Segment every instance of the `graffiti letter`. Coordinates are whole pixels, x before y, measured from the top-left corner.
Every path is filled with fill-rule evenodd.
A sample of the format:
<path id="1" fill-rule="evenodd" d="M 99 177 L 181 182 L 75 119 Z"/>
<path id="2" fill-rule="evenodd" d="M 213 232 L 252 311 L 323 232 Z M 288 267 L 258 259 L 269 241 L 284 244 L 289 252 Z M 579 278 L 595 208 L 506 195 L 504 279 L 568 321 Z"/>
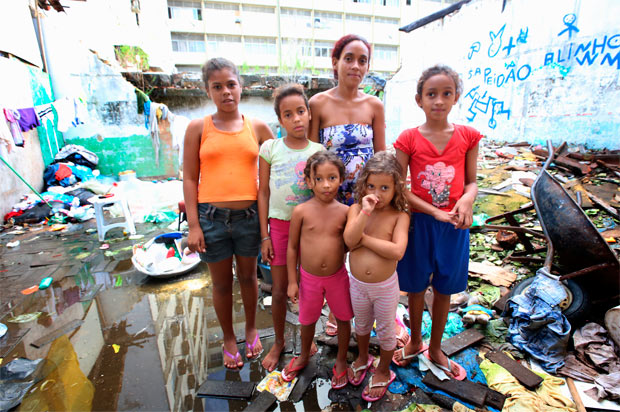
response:
<path id="1" fill-rule="evenodd" d="M 545 54 L 544 65 L 547 65 L 553 63 L 554 57 L 554 53 L 547 53 Z"/>
<path id="2" fill-rule="evenodd" d="M 468 53 L 468 58 L 470 61 L 473 55 L 473 54 L 479 52 L 481 47 L 481 43 L 479 42 L 474 42 L 470 48 L 469 55 Z"/>
<path id="3" fill-rule="evenodd" d="M 576 51 L 575 52 L 575 60 L 581 65 L 585 65 L 583 64 L 587 61 L 588 65 L 592 65 L 595 60 L 598 56 L 598 54 L 595 54 L 591 55 L 589 49 L 592 43 L 590 40 L 586 45 L 582 44 L 579 44 Z M 584 56 L 581 59 L 577 56 L 580 51 L 584 52 Z"/>
<path id="4" fill-rule="evenodd" d="M 528 78 L 531 73 L 531 68 L 529 64 L 524 64 L 517 72 L 517 78 L 522 81 Z M 525 69 L 526 69 L 526 73 L 524 74 L 522 74 L 522 70 Z"/>
<path id="5" fill-rule="evenodd" d="M 489 47 L 488 52 L 488 56 L 491 58 L 495 57 L 501 48 L 502 44 L 502 37 L 506 24 L 504 24 L 498 31 L 497 33 L 489 32 L 489 35 L 492 43 Z"/>
<path id="6" fill-rule="evenodd" d="M 521 43 L 524 44 L 528 41 L 527 40 L 529 29 L 529 27 L 527 27 L 526 26 L 525 31 L 522 29 L 520 29 L 520 33 L 517 39 L 517 43 Z"/>
<path id="7" fill-rule="evenodd" d="M 593 41 L 592 49 L 593 53 L 597 53 L 596 49 L 599 48 L 600 48 L 600 53 L 603 54 L 604 52 L 605 46 L 607 42 L 607 37 L 606 34 L 601 44 L 597 43 L 597 39 L 595 38 Z"/>
<path id="8" fill-rule="evenodd" d="M 612 58 L 610 53 L 608 53 L 602 58 L 601 65 L 608 61 L 609 65 L 609 66 L 613 66 L 614 61 L 615 62 L 618 70 L 620 70 L 620 52 L 618 52 L 612 60 Z"/>
<path id="9" fill-rule="evenodd" d="M 616 48 L 620 47 L 620 34 L 616 34 L 616 35 L 610 37 L 607 42 L 608 47 L 613 49 Z"/>
<path id="10" fill-rule="evenodd" d="M 484 69 L 484 82 L 487 83 L 490 81 L 488 80 L 491 73 L 491 69 L 487 67 L 487 68 Z"/>
<path id="11" fill-rule="evenodd" d="M 505 79 L 505 76 L 503 74 L 499 74 L 496 79 L 496 85 L 497 87 L 501 87 L 504 83 Z"/>
<path id="12" fill-rule="evenodd" d="M 512 48 L 516 47 L 516 46 L 513 42 L 513 37 L 511 36 L 509 40 L 508 45 L 503 48 L 503 50 L 506 50 L 506 56 L 504 57 L 508 57 L 510 55 Z"/>

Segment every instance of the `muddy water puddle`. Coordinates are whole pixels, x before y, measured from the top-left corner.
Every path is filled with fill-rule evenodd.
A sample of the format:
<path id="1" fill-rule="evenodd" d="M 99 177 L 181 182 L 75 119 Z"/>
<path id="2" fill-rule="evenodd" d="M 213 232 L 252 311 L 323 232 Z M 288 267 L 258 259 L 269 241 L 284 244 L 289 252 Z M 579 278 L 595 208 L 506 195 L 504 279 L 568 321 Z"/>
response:
<path id="1" fill-rule="evenodd" d="M 0 321 L 8 326 L 9 332 L 0 342 L 0 349 L 4 364 L 17 357 L 32 359 L 45 359 L 52 372 L 45 372 L 22 400 L 21 410 L 67 409 L 175 411 L 196 410 L 243 410 L 249 402 L 197 397 L 196 392 L 205 379 L 250 381 L 258 383 L 266 374 L 258 360 L 247 362 L 241 370 L 233 371 L 224 369 L 221 349 L 222 335 L 211 300 L 210 279 L 206 266 L 202 264 L 190 274 L 170 279 L 154 279 L 135 271 L 129 260 L 121 260 L 112 265 L 102 262 L 85 264 L 75 273 L 55 281 L 48 289 L 4 301 L 0 307 Z M 327 396 L 330 386 L 326 373 L 312 384 L 300 403 L 282 402 L 276 410 L 320 410 L 331 403 Z M 233 316 L 240 352 L 244 354 L 244 316 L 238 284 L 235 282 Z M 282 357 L 280 370 L 293 357 L 292 352 L 299 349 L 299 330 L 287 323 L 287 353 Z M 257 327 L 268 332 L 272 324 L 269 308 L 258 306 Z M 262 340 L 264 349 L 261 360 L 273 343 L 273 334 L 266 333 Z M 325 359 L 333 359 L 335 354 L 321 347 Z M 74 245 L 71 253 L 80 253 L 82 246 Z M 100 269 L 113 266 L 111 273 Z"/>

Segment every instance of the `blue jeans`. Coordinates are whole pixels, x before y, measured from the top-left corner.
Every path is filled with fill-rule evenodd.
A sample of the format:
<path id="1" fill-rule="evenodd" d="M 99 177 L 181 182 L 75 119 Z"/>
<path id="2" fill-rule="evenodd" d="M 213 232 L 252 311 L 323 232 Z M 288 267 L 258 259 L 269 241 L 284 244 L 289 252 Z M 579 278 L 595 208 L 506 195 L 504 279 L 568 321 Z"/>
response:
<path id="1" fill-rule="evenodd" d="M 247 209 L 236 210 L 216 207 L 208 203 L 198 203 L 198 209 L 199 221 L 204 237 L 207 252 L 200 254 L 201 259 L 208 263 L 218 262 L 236 255 L 246 257 L 258 257 L 260 246 L 260 229 L 256 202 Z"/>

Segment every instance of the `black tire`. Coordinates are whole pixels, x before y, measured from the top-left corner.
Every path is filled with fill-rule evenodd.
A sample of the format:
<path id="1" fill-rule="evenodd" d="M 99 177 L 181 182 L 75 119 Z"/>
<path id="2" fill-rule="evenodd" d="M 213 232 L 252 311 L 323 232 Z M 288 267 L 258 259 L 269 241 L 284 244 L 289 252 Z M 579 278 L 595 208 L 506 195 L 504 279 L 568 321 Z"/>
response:
<path id="1" fill-rule="evenodd" d="M 562 282 L 567 291 L 569 296 L 564 304 L 563 313 L 574 328 L 580 325 L 585 319 L 589 312 L 590 307 L 587 292 L 577 283 L 571 280 L 567 280 Z M 519 295 L 527 289 L 533 281 L 535 277 L 531 277 L 515 285 L 511 292 L 511 296 Z"/>

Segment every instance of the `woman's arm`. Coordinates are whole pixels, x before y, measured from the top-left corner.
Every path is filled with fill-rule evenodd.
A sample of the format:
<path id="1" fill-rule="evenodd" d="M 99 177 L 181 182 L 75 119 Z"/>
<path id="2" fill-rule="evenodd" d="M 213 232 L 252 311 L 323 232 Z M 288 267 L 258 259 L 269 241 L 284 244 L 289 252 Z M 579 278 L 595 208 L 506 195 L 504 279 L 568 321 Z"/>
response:
<path id="1" fill-rule="evenodd" d="M 478 190 L 476 177 L 477 167 L 477 161 L 479 146 L 477 145 L 466 153 L 465 176 L 465 181 L 464 192 L 460 199 L 456 203 L 451 212 L 456 214 L 457 220 L 457 224 L 454 226 L 458 229 L 466 229 L 470 227 L 473 222 L 473 204 L 477 196 Z"/>
<path id="2" fill-rule="evenodd" d="M 456 224 L 456 216 L 453 212 L 448 213 L 424 201 L 414 194 L 409 189 L 405 189 L 404 194 L 411 208 L 432 216 L 437 220 L 454 224 Z M 401 150 L 396 149 L 396 158 L 401 167 L 403 180 L 405 181 L 406 179 L 409 163 L 409 156 Z M 411 180 L 413 181 L 414 177 L 412 175 Z"/>
<path id="3" fill-rule="evenodd" d="M 371 105 L 373 109 L 373 120 L 372 124 L 373 132 L 373 145 L 374 153 L 377 153 L 386 149 L 385 138 L 385 132 L 386 128 L 385 121 L 384 105 L 377 97 L 373 97 Z"/>
<path id="4" fill-rule="evenodd" d="M 384 258 L 398 261 L 402 259 L 406 250 L 408 239 L 408 233 L 410 218 L 408 214 L 404 212 L 400 212 L 394 228 L 392 236 L 392 240 L 386 240 L 380 239 L 364 234 L 362 235 L 361 244 Z"/>
<path id="5" fill-rule="evenodd" d="M 197 198 L 200 167 L 200 160 L 199 156 L 201 137 L 204 119 L 195 119 L 190 122 L 186 131 L 184 142 L 183 181 L 183 187 L 184 197 L 187 219 L 189 227 L 188 244 L 190 251 L 195 252 L 205 252 L 206 248 L 204 237 L 199 221 L 198 214 L 198 202 Z"/>
<path id="6" fill-rule="evenodd" d="M 260 145 L 266 141 L 274 138 L 273 132 L 272 132 L 270 127 L 263 121 L 259 119 L 254 118 L 252 121 L 253 130 L 259 144 Z"/>
<path id="7" fill-rule="evenodd" d="M 259 181 L 258 198 L 257 198 L 261 240 L 261 248 L 262 260 L 270 264 L 274 256 L 273 247 L 271 239 L 265 239 L 269 237 L 268 222 L 269 201 L 270 193 L 269 181 L 270 179 L 270 164 L 263 158 L 259 156 Z"/>
<path id="8" fill-rule="evenodd" d="M 311 117 L 309 130 L 308 135 L 308 139 L 314 142 L 319 143 L 319 134 L 321 118 L 320 113 L 321 115 L 320 107 L 321 101 L 321 97 L 319 93 L 309 100 L 309 105 Z"/>

